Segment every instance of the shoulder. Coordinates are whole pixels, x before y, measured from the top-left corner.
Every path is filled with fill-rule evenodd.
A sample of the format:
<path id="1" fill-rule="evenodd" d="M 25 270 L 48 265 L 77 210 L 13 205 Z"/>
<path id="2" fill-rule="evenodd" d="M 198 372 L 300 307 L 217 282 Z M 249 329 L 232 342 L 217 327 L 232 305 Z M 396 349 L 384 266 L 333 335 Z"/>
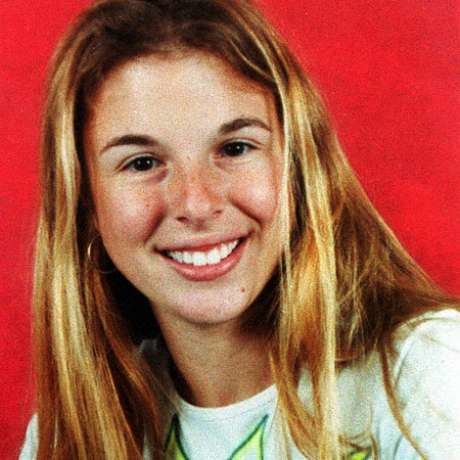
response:
<path id="1" fill-rule="evenodd" d="M 402 417 L 410 432 L 429 459 L 453 459 L 460 450 L 460 312 L 452 309 L 426 313 L 409 322 L 398 331 L 396 341 L 397 357 L 391 369 L 391 375 L 397 401 Z M 394 458 L 408 459 L 419 458 L 404 437 L 399 433 L 392 451 Z M 381 418 L 380 437 L 385 439 L 389 425 L 394 425 L 393 415 Z M 387 412 L 388 398 L 386 394 L 380 399 L 382 412 Z"/>
<path id="2" fill-rule="evenodd" d="M 460 352 L 460 311 L 452 309 L 447 309 L 434 312 L 430 311 L 413 318 L 406 323 L 400 326 L 395 332 L 393 338 L 393 344 L 396 354 L 391 364 L 392 378 L 398 380 L 402 371 L 408 372 L 408 368 L 412 367 L 413 363 L 418 365 L 414 366 L 420 371 L 422 366 L 428 366 L 437 365 L 448 357 L 456 354 Z"/>
<path id="3" fill-rule="evenodd" d="M 397 357 L 392 368 L 392 376 L 399 393 L 407 393 L 406 388 L 422 387 L 426 390 L 430 390 L 430 395 L 439 399 L 446 393 L 458 387 L 460 375 L 460 312 L 450 309 L 433 313 L 429 312 L 413 320 L 398 331 L 396 341 Z M 435 383 L 442 383 L 442 386 L 434 386 Z M 452 391 L 456 396 L 459 391 Z M 412 395 L 408 392 L 407 397 Z"/>
<path id="4" fill-rule="evenodd" d="M 396 341 L 397 357 L 392 370 L 392 376 L 399 395 L 404 398 L 411 398 L 413 389 L 419 387 L 430 394 L 430 399 L 437 399 L 441 401 L 443 396 L 450 392 L 454 396 L 460 396 L 460 392 L 454 391 L 460 382 L 460 311 L 449 309 L 431 313 L 427 313 L 413 320 L 398 331 Z M 442 383 L 442 387 L 437 385 Z"/>
<path id="5" fill-rule="evenodd" d="M 412 382 L 416 385 L 418 377 L 435 378 L 446 375 L 446 372 L 451 372 L 455 375 L 459 370 L 460 364 L 460 311 L 449 309 L 433 312 L 429 312 L 414 318 L 399 328 L 394 335 L 394 347 L 396 354 L 390 365 L 390 376 L 393 383 L 400 391 L 404 391 L 404 386 Z M 379 390 L 382 382 L 382 375 L 379 354 L 373 351 L 364 362 L 355 363 L 344 369 L 338 380 L 348 386 L 353 385 L 366 386 L 368 390 Z M 425 373 L 429 370 L 439 370 L 442 372 Z"/>
<path id="6" fill-rule="evenodd" d="M 458 335 L 458 331 L 460 326 L 460 311 L 453 309 L 445 309 L 437 311 L 429 311 L 410 320 L 399 329 L 396 334 L 396 343 L 399 353 L 399 360 L 401 361 L 414 345 L 428 345 L 434 342 L 440 345 L 446 345 L 449 341 L 453 347 L 457 348 L 460 342 Z"/>
<path id="7" fill-rule="evenodd" d="M 435 313 L 427 314 L 404 327 L 406 331 L 401 331 L 404 337 L 398 345 L 399 353 L 392 372 L 395 385 L 399 396 L 404 400 L 414 399 L 416 389 L 422 393 L 417 393 L 418 399 L 425 396 L 429 402 L 434 402 L 443 407 L 444 415 L 450 415 L 458 422 L 460 415 L 460 312 L 453 310 L 445 310 Z"/>
<path id="8" fill-rule="evenodd" d="M 36 458 L 37 447 L 37 443 L 38 421 L 37 414 L 34 414 L 31 418 L 27 427 L 24 442 L 21 448 L 21 451 L 19 456 L 19 460 L 32 460 Z"/>
<path id="9" fill-rule="evenodd" d="M 460 450 L 460 313 L 452 308 L 435 312 L 428 312 L 413 319 L 397 330 L 394 345 L 396 355 L 390 364 L 390 378 L 401 415 L 411 434 L 430 459 L 454 459 Z M 390 458 L 396 460 L 413 460 L 421 458 L 402 433 L 391 409 L 385 386 L 379 354 L 373 351 L 366 361 L 352 364 L 341 372 L 338 379 L 338 390 L 342 423 L 342 427 L 348 438 L 362 439 L 365 444 L 370 434 L 375 439 L 382 459 Z"/>

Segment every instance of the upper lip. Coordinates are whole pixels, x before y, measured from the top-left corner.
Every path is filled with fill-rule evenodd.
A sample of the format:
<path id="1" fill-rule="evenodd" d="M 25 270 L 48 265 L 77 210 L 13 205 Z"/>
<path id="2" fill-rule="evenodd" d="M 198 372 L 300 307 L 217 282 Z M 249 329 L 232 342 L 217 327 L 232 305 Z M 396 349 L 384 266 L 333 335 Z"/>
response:
<path id="1" fill-rule="evenodd" d="M 182 251 L 207 251 L 218 245 L 225 243 L 229 243 L 238 239 L 245 238 L 248 234 L 235 233 L 224 235 L 217 235 L 204 237 L 185 240 L 161 247 L 157 247 L 157 250 L 161 252 Z"/>

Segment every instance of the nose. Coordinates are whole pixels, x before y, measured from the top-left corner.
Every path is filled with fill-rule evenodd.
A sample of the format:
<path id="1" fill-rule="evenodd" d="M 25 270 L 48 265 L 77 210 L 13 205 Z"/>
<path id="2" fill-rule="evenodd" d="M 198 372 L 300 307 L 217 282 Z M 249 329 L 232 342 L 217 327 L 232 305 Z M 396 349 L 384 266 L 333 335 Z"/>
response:
<path id="1" fill-rule="evenodd" d="M 211 221 L 222 213 L 224 201 L 223 196 L 223 185 L 212 171 L 205 167 L 201 167 L 187 171 L 183 171 L 177 175 L 174 186 L 176 189 L 173 193 L 176 197 L 174 208 L 174 213 L 176 220 L 188 225 L 197 226 L 201 226 L 208 221 Z"/>

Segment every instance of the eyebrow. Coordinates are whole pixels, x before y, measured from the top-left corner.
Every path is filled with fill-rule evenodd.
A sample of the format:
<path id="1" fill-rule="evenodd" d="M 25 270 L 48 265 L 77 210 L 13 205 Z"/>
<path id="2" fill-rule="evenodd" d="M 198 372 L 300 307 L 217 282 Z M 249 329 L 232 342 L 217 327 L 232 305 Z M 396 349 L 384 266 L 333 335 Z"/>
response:
<path id="1" fill-rule="evenodd" d="M 153 147 L 159 145 L 158 141 L 149 135 L 137 134 L 127 134 L 112 138 L 102 149 L 100 153 L 101 154 L 114 147 L 129 145 L 133 145 L 149 147 Z M 218 132 L 219 135 L 225 135 L 242 129 L 248 127 L 258 127 L 266 130 L 272 132 L 271 128 L 264 122 L 258 118 L 238 118 L 223 124 L 219 127 Z"/>
<path id="2" fill-rule="evenodd" d="M 155 146 L 159 144 L 155 139 L 150 136 L 146 135 L 134 134 L 128 134 L 112 138 L 103 148 L 100 153 L 101 155 L 108 150 L 114 147 L 128 145 L 146 146 L 151 147 Z"/>
<path id="3" fill-rule="evenodd" d="M 218 131 L 219 135 L 224 135 L 248 127 L 257 127 L 262 128 L 270 132 L 271 132 L 271 128 L 267 124 L 261 120 L 257 118 L 238 118 L 229 122 L 222 124 Z"/>

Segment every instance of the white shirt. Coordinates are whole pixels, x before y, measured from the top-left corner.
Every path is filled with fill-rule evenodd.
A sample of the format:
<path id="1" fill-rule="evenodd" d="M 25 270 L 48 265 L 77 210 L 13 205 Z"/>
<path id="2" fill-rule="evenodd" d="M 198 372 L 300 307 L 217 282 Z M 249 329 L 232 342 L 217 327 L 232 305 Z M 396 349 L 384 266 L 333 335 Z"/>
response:
<path id="1" fill-rule="evenodd" d="M 451 309 L 439 312 L 426 314 L 429 320 L 418 325 L 409 333 L 407 327 L 401 328 L 396 345 L 398 356 L 391 373 L 396 383 L 396 392 L 404 419 L 411 433 L 429 460 L 460 460 L 460 312 Z M 254 459 L 277 460 L 285 458 L 276 408 L 277 400 L 277 391 L 274 385 L 246 400 L 221 408 L 204 408 L 191 405 L 176 395 L 176 405 L 167 407 L 170 420 L 166 444 L 166 458 L 200 460 L 250 460 Z M 346 368 L 339 374 L 337 386 L 338 390 L 342 431 L 348 436 L 362 434 L 367 428 L 375 439 L 382 460 L 413 460 L 421 458 L 401 433 L 389 407 L 384 389 L 378 355 L 374 352 L 365 363 Z M 36 416 L 32 417 L 27 430 L 25 442 L 19 460 L 35 459 L 36 443 Z M 308 376 L 304 374 L 299 385 L 299 393 L 306 406 L 311 409 L 311 387 Z M 293 460 L 306 459 L 288 439 L 288 447 Z M 148 354 L 155 348 L 154 341 L 144 341 L 140 349 Z M 150 459 L 148 444 L 144 450 L 144 459 Z M 365 458 L 364 453 L 356 454 L 354 458 Z M 364 440 L 364 447 L 371 444 Z"/>

